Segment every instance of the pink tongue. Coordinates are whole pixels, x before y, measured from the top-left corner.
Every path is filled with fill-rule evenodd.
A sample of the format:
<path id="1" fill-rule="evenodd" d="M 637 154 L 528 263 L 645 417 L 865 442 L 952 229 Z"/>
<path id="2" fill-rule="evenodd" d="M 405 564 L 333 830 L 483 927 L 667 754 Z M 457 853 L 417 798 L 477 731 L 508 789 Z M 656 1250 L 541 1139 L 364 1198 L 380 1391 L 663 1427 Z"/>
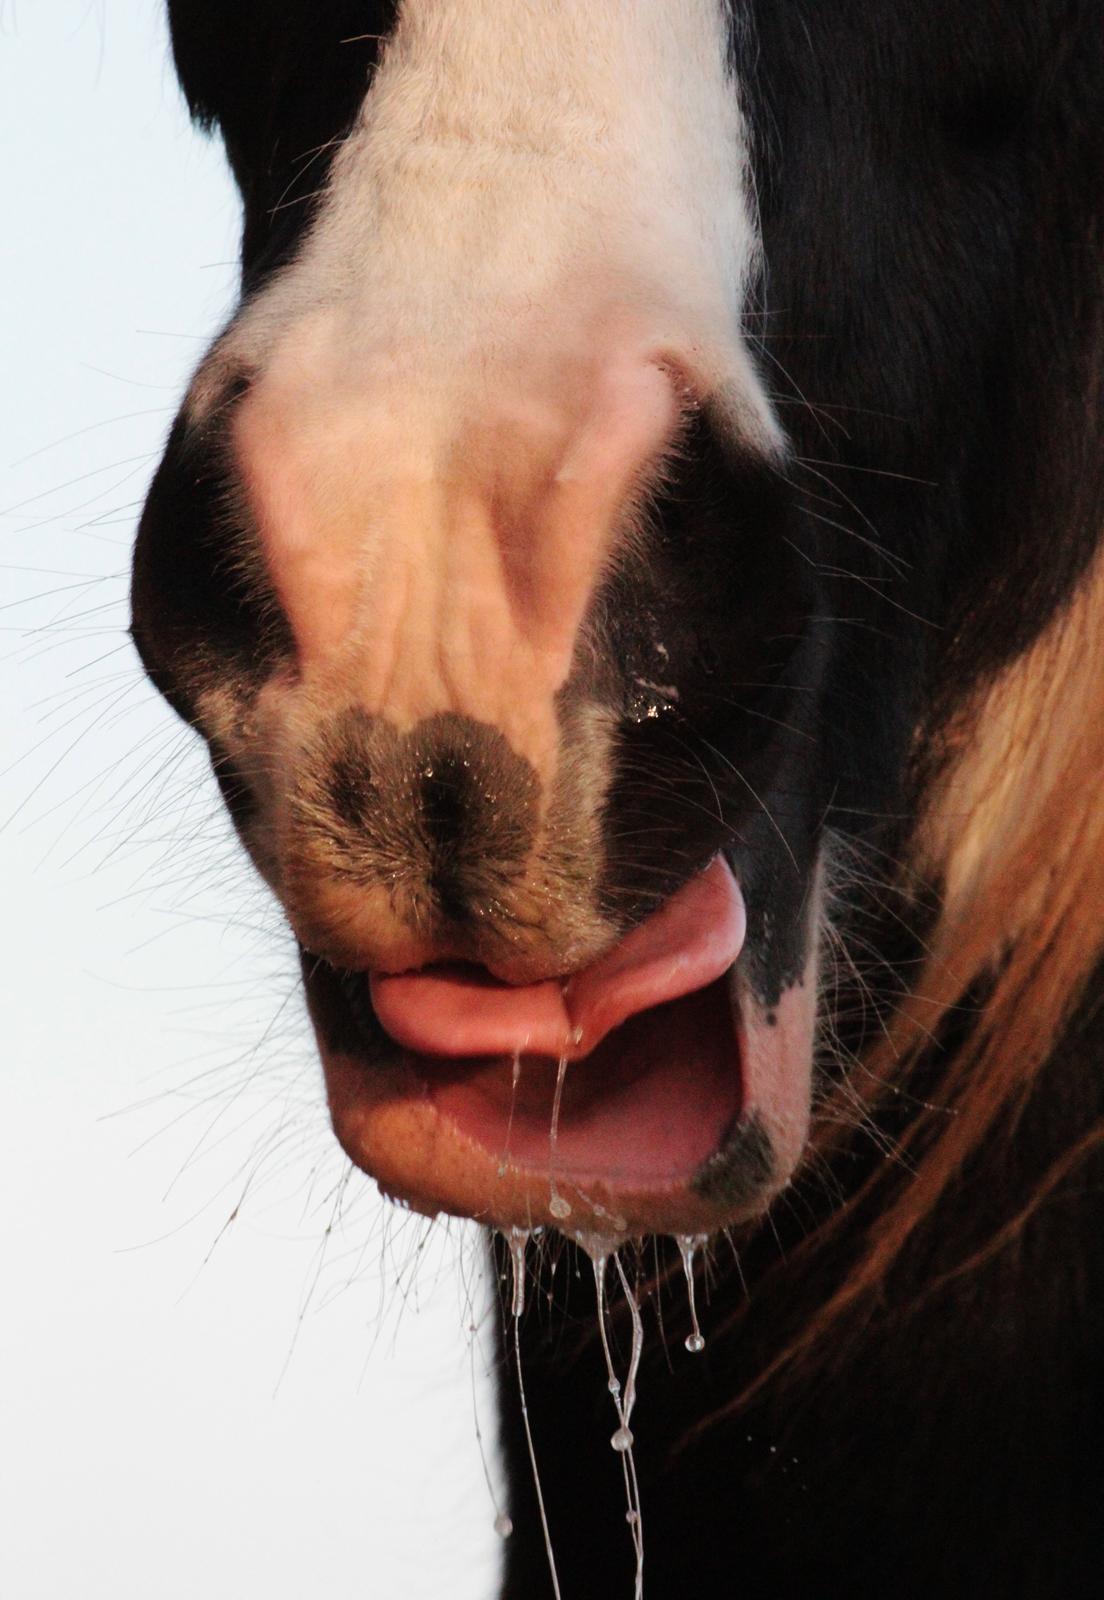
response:
<path id="1" fill-rule="evenodd" d="M 700 989 L 727 971 L 740 953 L 747 919 L 742 895 L 728 865 L 719 855 L 709 867 L 597 962 L 569 978 L 513 988 L 474 968 L 440 967 L 399 975 L 371 974 L 371 999 L 380 1023 L 397 1042 L 417 1053 L 456 1057 L 525 1053 L 574 1059 L 587 1055 L 606 1034 L 632 1015 Z"/>

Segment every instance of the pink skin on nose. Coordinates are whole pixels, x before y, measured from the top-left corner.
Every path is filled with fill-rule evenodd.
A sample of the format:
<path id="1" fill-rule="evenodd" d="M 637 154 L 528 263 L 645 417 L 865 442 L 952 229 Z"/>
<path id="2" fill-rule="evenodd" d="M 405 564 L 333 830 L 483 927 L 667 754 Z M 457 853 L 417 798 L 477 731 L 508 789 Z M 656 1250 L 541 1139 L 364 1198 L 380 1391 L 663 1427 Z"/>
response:
<path id="1" fill-rule="evenodd" d="M 407 729 L 425 717 L 450 710 L 497 727 L 547 780 L 554 768 L 557 737 L 554 698 L 571 671 L 578 632 L 637 487 L 677 431 L 679 407 L 670 373 L 639 349 L 553 360 L 548 353 L 482 375 L 480 392 L 441 395 L 410 380 L 399 388 L 393 358 L 380 378 L 354 379 L 333 354 L 334 337 L 302 329 L 287 338 L 234 419 L 234 451 L 269 572 L 296 639 L 301 677 L 324 696 L 338 695 Z"/>
<path id="2" fill-rule="evenodd" d="M 441 969 L 398 975 L 371 975 L 372 1003 L 381 1024 L 398 1043 L 422 1055 L 461 1057 L 524 1053 L 576 1060 L 590 1053 L 605 1036 L 630 1016 L 703 988 L 730 969 L 740 953 L 747 925 L 742 894 L 727 863 L 720 857 L 597 962 L 562 983 L 554 981 L 513 988 L 463 969 Z"/>

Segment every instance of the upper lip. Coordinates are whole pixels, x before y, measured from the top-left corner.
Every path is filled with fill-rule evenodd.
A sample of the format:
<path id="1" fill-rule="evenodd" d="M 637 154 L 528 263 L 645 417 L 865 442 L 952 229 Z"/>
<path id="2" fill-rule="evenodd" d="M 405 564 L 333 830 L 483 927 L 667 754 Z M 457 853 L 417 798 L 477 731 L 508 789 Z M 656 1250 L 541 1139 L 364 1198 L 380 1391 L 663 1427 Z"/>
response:
<path id="1" fill-rule="evenodd" d="M 610 1033 L 630 1017 L 705 987 L 732 967 L 742 948 L 746 922 L 743 899 L 730 867 L 719 855 L 653 914 L 627 934 L 602 957 L 566 979 L 519 986 L 502 985 L 479 971 L 464 967 L 432 968 L 408 974 L 373 974 L 370 979 L 373 1008 L 383 1028 L 397 1042 L 421 1055 L 459 1057 L 518 1052 L 575 1060 L 589 1054 Z"/>

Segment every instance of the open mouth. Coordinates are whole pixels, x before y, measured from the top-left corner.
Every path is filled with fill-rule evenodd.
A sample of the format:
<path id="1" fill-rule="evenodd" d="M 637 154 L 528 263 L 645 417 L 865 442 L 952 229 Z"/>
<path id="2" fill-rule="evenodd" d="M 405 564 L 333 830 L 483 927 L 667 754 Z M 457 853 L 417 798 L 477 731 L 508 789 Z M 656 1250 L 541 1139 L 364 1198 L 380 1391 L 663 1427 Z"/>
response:
<path id="1" fill-rule="evenodd" d="M 335 1130 L 351 1157 L 392 1193 L 422 1211 L 473 1215 L 500 1225 L 622 1235 L 648 1231 L 705 1232 L 763 1207 L 791 1172 L 806 1133 L 811 1045 L 811 981 L 797 982 L 768 1010 L 753 995 L 741 969 L 747 917 L 740 887 L 721 856 L 594 964 L 562 980 L 512 987 L 479 969 L 451 966 L 395 975 L 342 972 L 305 958 L 308 995 L 322 1051 Z"/>

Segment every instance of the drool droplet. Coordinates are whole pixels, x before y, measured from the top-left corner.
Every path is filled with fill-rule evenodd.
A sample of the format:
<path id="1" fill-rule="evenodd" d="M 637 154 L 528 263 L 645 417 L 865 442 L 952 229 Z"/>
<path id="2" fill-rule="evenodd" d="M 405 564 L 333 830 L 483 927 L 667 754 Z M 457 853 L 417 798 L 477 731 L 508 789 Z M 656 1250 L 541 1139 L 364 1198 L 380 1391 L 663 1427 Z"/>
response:
<path id="1" fill-rule="evenodd" d="M 522 1048 L 517 1048 L 514 1053 L 512 1075 L 511 1100 L 506 1132 L 504 1150 L 497 1169 L 498 1178 L 504 1177 L 508 1167 L 511 1134 L 522 1067 Z"/>
<path id="2" fill-rule="evenodd" d="M 555 1170 L 557 1162 L 557 1145 L 558 1129 L 562 1096 L 567 1067 L 567 1057 L 566 1052 L 559 1058 L 549 1135 L 550 1214 L 559 1221 L 571 1215 L 571 1206 L 557 1191 L 555 1179 Z"/>
<path id="3" fill-rule="evenodd" d="M 611 1446 L 621 1459 L 627 1503 L 626 1519 L 631 1533 L 636 1565 L 634 1600 L 643 1600 L 643 1572 L 644 1550 L 639 1488 L 633 1454 L 633 1435 L 628 1423 L 635 1403 L 635 1386 L 642 1345 L 643 1327 L 635 1291 L 628 1280 L 618 1254 L 616 1241 L 582 1234 L 578 1241 L 591 1256 L 594 1270 L 599 1330 L 608 1379 L 607 1387 L 617 1413 L 619 1426 L 610 1439 Z M 633 1327 L 632 1348 L 623 1396 L 620 1382 L 614 1372 L 606 1327 L 605 1279 L 607 1262 L 611 1251 L 631 1315 Z"/>
<path id="4" fill-rule="evenodd" d="M 523 1314 L 525 1307 L 525 1256 L 529 1235 L 527 1231 L 512 1226 L 505 1236 L 510 1250 L 512 1269 L 512 1282 L 511 1313 L 516 1323 Z"/>
<path id="5" fill-rule="evenodd" d="M 700 1353 L 704 1348 L 705 1340 L 700 1330 L 696 1308 L 694 1274 L 694 1259 L 696 1252 L 708 1242 L 706 1235 L 683 1235 L 677 1237 L 687 1288 L 692 1329 L 684 1341 L 684 1348 L 691 1353 Z"/>
<path id="6" fill-rule="evenodd" d="M 506 1512 L 500 1512 L 494 1519 L 494 1529 L 497 1535 L 503 1539 L 509 1538 L 514 1530 L 512 1520 Z"/>

